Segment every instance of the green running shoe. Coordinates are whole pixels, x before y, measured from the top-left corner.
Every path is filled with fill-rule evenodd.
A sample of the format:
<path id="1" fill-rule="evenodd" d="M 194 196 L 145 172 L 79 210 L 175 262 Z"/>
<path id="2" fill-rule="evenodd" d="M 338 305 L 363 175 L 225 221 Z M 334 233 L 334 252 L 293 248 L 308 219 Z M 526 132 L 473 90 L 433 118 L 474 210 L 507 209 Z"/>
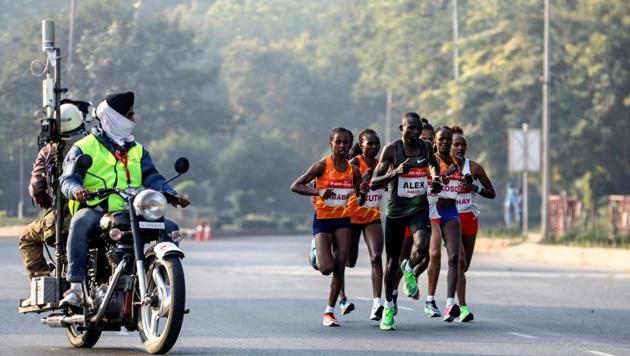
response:
<path id="1" fill-rule="evenodd" d="M 469 322 L 474 320 L 474 316 L 473 313 L 470 312 L 467 306 L 461 306 L 460 309 L 460 314 L 459 321 L 462 322 Z"/>
<path id="2" fill-rule="evenodd" d="M 381 330 L 395 330 L 394 313 L 394 308 L 392 307 L 389 308 L 387 307 L 384 308 L 383 316 L 381 320 L 380 327 Z"/>
<path id="3" fill-rule="evenodd" d="M 417 285 L 417 278 L 413 271 L 407 272 L 404 270 L 408 263 L 408 260 L 404 260 L 401 265 L 401 269 L 405 280 L 405 282 L 402 289 L 405 296 L 415 299 L 419 299 L 419 291 Z"/>

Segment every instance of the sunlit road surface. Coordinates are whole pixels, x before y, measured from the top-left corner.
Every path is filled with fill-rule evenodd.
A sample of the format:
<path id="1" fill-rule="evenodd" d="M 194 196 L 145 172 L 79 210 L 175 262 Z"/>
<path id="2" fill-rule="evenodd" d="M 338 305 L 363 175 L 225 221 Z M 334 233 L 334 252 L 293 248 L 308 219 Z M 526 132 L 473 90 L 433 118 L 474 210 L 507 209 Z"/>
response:
<path id="1" fill-rule="evenodd" d="M 475 255 L 469 275 L 468 303 L 476 319 L 471 323 L 446 323 L 438 318 L 429 319 L 424 316 L 422 301 L 426 295 L 426 276 L 420 278 L 421 301 L 401 297 L 396 320 L 398 331 L 384 332 L 368 318 L 372 300 L 367 251 L 362 241 L 358 266 L 347 271 L 347 293 L 358 309 L 341 319 L 342 327 L 325 329 L 321 323 L 330 277 L 322 276 L 307 264 L 308 236 L 270 236 L 264 237 L 226 237 L 207 242 L 184 241 L 182 247 L 186 253 L 184 264 L 187 280 L 187 305 L 191 311 L 186 317 L 180 338 L 169 354 L 178 355 L 368 355 L 434 354 L 442 355 L 630 355 L 630 274 L 525 264 L 488 255 Z M 106 332 L 92 350 L 72 349 L 62 329 L 52 329 L 40 324 L 41 315 L 17 313 L 17 298 L 28 294 L 28 284 L 17 250 L 17 239 L 0 239 L 0 265 L 4 279 L 0 294 L 0 305 L 3 321 L 0 325 L 0 355 L 116 355 L 145 354 L 136 332 Z M 444 308 L 446 281 L 445 258 L 437 295 L 440 308 Z"/>

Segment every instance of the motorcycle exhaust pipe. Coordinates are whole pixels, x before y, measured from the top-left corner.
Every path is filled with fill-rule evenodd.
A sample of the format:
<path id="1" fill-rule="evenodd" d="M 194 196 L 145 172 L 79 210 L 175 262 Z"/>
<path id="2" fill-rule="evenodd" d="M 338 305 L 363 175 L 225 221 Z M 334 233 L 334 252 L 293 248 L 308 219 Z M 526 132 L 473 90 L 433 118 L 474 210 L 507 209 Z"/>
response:
<path id="1" fill-rule="evenodd" d="M 79 324 L 83 325 L 85 320 L 83 315 L 77 315 L 67 316 L 59 314 L 55 314 L 41 319 L 41 323 L 50 327 L 55 328 L 66 328 L 73 325 Z"/>
<path id="2" fill-rule="evenodd" d="M 103 317 L 105 313 L 108 304 L 113 294 L 115 288 L 121 275 L 123 270 L 130 259 L 130 257 L 128 254 L 123 257 L 123 259 L 116 268 L 113 276 L 104 298 L 102 302 L 96 315 L 89 320 L 93 323 L 98 323 Z"/>

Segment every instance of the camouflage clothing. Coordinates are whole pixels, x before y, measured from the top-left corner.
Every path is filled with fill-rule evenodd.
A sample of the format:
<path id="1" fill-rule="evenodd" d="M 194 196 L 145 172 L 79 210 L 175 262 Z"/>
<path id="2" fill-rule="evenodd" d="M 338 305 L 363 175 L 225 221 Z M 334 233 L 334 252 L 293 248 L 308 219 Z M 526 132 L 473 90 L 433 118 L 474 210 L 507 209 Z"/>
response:
<path id="1" fill-rule="evenodd" d="M 19 238 L 18 245 L 21 256 L 30 278 L 50 271 L 43 252 L 44 244 L 54 245 L 55 239 L 55 217 L 52 192 L 50 185 L 49 177 L 51 176 L 58 145 L 55 143 L 48 143 L 39 150 L 38 154 L 31 173 L 31 178 L 29 186 L 29 193 L 38 206 L 45 209 L 42 215 L 24 228 Z M 66 154 L 69 148 L 79 139 L 86 135 L 80 132 L 68 139 L 64 139 L 63 150 L 63 154 Z M 62 230 L 67 233 L 69 222 L 69 218 L 65 218 Z M 68 215 L 65 208 L 67 204 L 67 200 L 62 197 L 62 203 L 64 207 L 64 215 Z"/>
<path id="2" fill-rule="evenodd" d="M 51 209 L 46 209 L 41 217 L 35 220 L 25 227 L 20 236 L 18 246 L 24 264 L 30 278 L 50 271 L 43 252 L 43 244 L 47 243 L 50 245 L 54 244 L 55 238 L 54 213 Z"/>

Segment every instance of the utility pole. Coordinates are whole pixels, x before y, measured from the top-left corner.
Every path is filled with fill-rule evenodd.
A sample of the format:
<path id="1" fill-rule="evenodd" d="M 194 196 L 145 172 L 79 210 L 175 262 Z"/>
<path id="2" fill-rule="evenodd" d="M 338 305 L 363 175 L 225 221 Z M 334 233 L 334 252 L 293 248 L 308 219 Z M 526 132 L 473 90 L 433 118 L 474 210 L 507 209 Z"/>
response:
<path id="1" fill-rule="evenodd" d="M 18 219 L 22 220 L 24 216 L 24 150 L 23 146 L 24 142 L 23 138 L 20 138 L 19 141 L 19 192 L 18 215 Z"/>
<path id="2" fill-rule="evenodd" d="M 542 181 L 541 221 L 541 230 L 542 238 L 546 238 L 548 233 L 548 205 L 550 189 L 550 153 L 549 130 L 549 90 L 550 76 L 549 65 L 550 43 L 549 33 L 550 19 L 550 5 L 549 0 L 544 0 L 544 48 L 543 71 L 543 84 L 542 131 L 543 150 L 542 155 L 543 170 Z"/>
<path id="3" fill-rule="evenodd" d="M 458 38 L 458 0 L 453 0 L 453 39 L 454 47 L 453 51 L 454 79 L 457 81 L 459 78 L 458 50 L 457 44 Z"/>
<path id="4" fill-rule="evenodd" d="M 70 19 L 69 26 L 68 55 L 67 62 L 68 60 L 68 65 L 71 65 L 73 57 L 73 45 L 74 29 L 75 7 L 75 0 L 70 0 Z"/>
<path id="5" fill-rule="evenodd" d="M 387 92 L 386 112 L 385 115 L 385 142 L 387 143 L 391 142 L 391 123 L 392 101 L 392 91 L 390 88 Z"/>
<path id="6" fill-rule="evenodd" d="M 522 232 L 525 237 L 529 236 L 528 235 L 528 181 L 529 159 L 528 152 L 529 152 L 528 131 L 528 124 L 523 122 L 522 127 L 524 142 L 524 151 L 523 149 L 524 157 L 525 167 L 522 174 L 522 193 L 521 197 L 522 203 L 521 215 Z"/>

